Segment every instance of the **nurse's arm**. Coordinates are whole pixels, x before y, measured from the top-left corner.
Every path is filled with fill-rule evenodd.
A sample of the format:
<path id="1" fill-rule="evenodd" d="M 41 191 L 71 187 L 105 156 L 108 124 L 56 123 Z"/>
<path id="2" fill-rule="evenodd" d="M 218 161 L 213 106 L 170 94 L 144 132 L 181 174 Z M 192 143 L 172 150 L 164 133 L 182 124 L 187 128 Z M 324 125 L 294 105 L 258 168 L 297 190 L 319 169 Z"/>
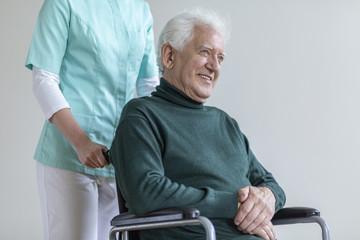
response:
<path id="1" fill-rule="evenodd" d="M 76 149 L 79 159 L 83 165 L 92 168 L 101 168 L 109 164 L 104 157 L 102 151 L 107 149 L 107 147 L 103 145 L 93 142 L 86 134 L 75 119 L 70 109 L 69 108 L 65 108 L 56 112 L 49 120 L 49 121 L 53 123 L 74 147 Z"/>

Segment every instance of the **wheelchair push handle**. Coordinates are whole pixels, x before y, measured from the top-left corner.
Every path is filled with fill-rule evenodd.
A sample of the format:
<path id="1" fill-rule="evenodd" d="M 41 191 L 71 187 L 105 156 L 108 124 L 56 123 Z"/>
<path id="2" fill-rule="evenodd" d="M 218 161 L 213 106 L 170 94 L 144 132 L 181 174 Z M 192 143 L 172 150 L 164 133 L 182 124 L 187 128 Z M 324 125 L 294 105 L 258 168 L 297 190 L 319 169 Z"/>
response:
<path id="1" fill-rule="evenodd" d="M 102 150 L 102 152 L 105 158 L 109 163 L 110 161 L 109 150 Z"/>

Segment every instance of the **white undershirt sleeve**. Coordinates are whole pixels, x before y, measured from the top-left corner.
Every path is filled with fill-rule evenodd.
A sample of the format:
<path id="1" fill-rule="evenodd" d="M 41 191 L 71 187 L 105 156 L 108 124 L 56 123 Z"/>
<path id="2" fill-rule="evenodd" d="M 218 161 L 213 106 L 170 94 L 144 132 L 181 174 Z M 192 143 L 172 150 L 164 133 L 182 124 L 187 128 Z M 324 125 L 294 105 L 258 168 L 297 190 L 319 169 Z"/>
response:
<path id="1" fill-rule="evenodd" d="M 33 66 L 32 74 L 33 82 L 33 92 L 38 101 L 38 102 L 48 121 L 53 115 L 53 114 L 64 108 L 70 108 L 69 104 L 64 97 L 59 87 L 60 82 L 60 78 L 57 74 L 46 71 Z"/>
<path id="2" fill-rule="evenodd" d="M 139 97 L 144 96 L 150 96 L 153 91 L 155 91 L 155 88 L 158 84 L 159 86 L 159 77 L 157 76 L 150 78 L 139 78 L 137 81 L 136 86 L 136 90 L 137 94 Z"/>

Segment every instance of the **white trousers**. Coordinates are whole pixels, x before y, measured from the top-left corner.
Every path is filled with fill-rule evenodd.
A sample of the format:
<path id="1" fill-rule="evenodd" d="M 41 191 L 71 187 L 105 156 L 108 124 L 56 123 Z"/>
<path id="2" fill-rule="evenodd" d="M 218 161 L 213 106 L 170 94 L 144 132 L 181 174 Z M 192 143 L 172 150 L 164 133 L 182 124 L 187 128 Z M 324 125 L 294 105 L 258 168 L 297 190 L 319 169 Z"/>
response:
<path id="1" fill-rule="evenodd" d="M 109 240 L 110 220 L 119 213 L 115 179 L 102 177 L 93 176 L 57 168 L 52 167 L 37 163 L 37 170 L 38 186 L 42 211 L 44 235 L 44 240 Z"/>

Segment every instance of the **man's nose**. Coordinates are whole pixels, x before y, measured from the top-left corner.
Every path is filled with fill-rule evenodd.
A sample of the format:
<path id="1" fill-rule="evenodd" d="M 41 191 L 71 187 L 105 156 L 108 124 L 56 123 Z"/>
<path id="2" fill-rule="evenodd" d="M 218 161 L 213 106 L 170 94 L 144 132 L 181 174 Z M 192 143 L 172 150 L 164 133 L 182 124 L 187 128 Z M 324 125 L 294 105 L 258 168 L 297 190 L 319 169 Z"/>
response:
<path id="1" fill-rule="evenodd" d="M 220 63 L 217 56 L 213 55 L 209 58 L 208 59 L 206 67 L 210 70 L 214 72 L 217 72 L 220 68 Z"/>

